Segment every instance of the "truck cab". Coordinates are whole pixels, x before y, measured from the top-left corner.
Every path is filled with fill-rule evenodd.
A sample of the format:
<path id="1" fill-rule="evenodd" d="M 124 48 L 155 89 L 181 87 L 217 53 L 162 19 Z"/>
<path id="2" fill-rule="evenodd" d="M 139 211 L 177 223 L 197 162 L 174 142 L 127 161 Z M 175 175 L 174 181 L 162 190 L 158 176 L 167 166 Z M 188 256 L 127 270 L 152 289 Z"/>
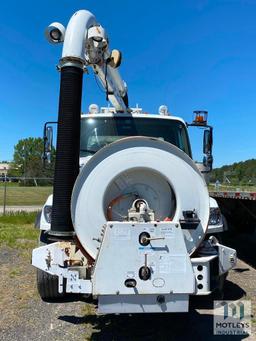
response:
<path id="1" fill-rule="evenodd" d="M 142 109 L 138 108 L 132 108 L 130 113 L 116 113 L 114 108 L 102 108 L 99 112 L 95 110 L 86 114 L 81 116 L 81 129 L 80 152 L 81 161 L 89 156 L 93 155 L 99 150 L 105 146 L 120 139 L 133 136 L 144 136 L 156 138 L 160 140 L 168 142 L 176 146 L 192 158 L 191 149 L 186 124 L 183 119 L 173 116 L 168 113 L 150 114 L 142 112 Z"/>
<path id="2" fill-rule="evenodd" d="M 192 159 L 192 152 L 188 129 L 189 125 L 193 127 L 205 128 L 207 133 L 209 132 L 207 123 L 207 118 L 202 119 L 202 113 L 198 111 L 195 114 L 195 119 L 192 124 L 188 124 L 180 117 L 170 114 L 166 105 L 161 105 L 157 113 L 153 114 L 145 112 L 140 107 L 131 108 L 129 113 L 119 113 L 112 107 L 103 107 L 99 108 L 97 104 L 91 104 L 88 109 L 88 113 L 81 115 L 80 159 L 80 169 L 89 161 L 91 157 L 104 147 L 118 140 L 129 137 L 140 136 L 152 137 L 173 144 Z M 213 234 L 217 235 L 227 229 L 226 219 L 222 216 L 216 200 L 210 197 L 210 216 L 207 234 Z M 37 225 L 42 231 L 46 231 L 50 229 L 53 196 L 51 194 L 46 201 L 39 219 Z M 45 151 L 45 160 L 51 160 L 51 148 L 47 149 L 53 138 L 52 136 L 47 136 L 47 131 L 53 132 L 51 125 L 46 124 L 44 131 Z M 206 181 L 212 168 L 204 162 L 196 162 L 197 167 Z M 208 146 L 209 142 L 204 133 L 203 144 L 203 151 L 211 157 L 211 147 Z"/>

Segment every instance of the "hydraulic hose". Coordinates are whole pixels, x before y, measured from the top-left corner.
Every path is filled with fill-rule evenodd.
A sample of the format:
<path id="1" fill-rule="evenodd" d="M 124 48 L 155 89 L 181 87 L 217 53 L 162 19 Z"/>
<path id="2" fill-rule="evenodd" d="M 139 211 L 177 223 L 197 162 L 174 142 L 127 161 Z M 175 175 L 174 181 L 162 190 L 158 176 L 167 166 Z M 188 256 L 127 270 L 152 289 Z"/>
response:
<path id="1" fill-rule="evenodd" d="M 79 171 L 80 130 L 81 103 L 83 71 L 82 68 L 75 66 L 62 66 L 61 71 L 60 91 L 59 102 L 58 125 L 56 156 L 53 191 L 53 205 L 51 227 L 49 234 L 59 239 L 72 237 L 74 232 L 70 210 L 70 203 L 73 187 Z"/>

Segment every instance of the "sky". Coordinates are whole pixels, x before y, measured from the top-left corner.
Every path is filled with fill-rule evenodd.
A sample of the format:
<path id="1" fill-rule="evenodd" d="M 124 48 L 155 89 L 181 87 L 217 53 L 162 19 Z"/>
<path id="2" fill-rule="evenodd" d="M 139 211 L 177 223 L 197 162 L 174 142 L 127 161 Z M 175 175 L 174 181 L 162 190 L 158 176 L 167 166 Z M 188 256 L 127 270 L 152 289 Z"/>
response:
<path id="1" fill-rule="evenodd" d="M 42 136 L 43 122 L 57 119 L 59 87 L 59 74 L 56 69 L 61 53 L 62 45 L 49 45 L 44 36 L 44 30 L 51 22 L 58 21 L 66 26 L 73 13 L 80 9 L 86 9 L 94 13 L 98 21 L 108 32 L 111 48 L 116 48 L 122 51 L 123 59 L 120 69 L 122 77 L 128 84 L 130 105 L 135 106 L 137 102 L 145 111 L 155 113 L 161 104 L 166 104 L 172 114 L 183 117 L 185 121 L 191 122 L 193 118 L 193 110 L 209 110 L 209 122 L 214 128 L 214 167 L 256 157 L 256 23 L 256 0 L 243 0 L 237 1 L 227 0 L 161 0 L 157 1 L 136 0 L 110 1 L 74 0 L 14 1 L 10 0 L 0 2 L 0 68 L 1 72 L 0 91 L 0 160 L 11 160 L 13 155 L 13 147 L 21 138 Z M 92 71 L 84 77 L 82 110 L 86 113 L 89 103 L 96 103 L 102 106 L 107 105 L 105 95 L 96 83 Z M 192 132 L 192 138 L 196 140 L 193 145 L 196 155 L 201 149 L 201 139 Z"/>

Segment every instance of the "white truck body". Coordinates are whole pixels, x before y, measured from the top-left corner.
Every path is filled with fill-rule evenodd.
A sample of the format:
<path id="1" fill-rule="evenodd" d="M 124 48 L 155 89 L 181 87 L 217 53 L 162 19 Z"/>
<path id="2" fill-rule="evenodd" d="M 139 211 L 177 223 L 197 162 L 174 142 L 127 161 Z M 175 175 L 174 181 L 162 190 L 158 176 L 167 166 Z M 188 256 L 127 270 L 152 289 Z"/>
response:
<path id="1" fill-rule="evenodd" d="M 42 298 L 54 298 L 52 293 L 61 294 L 86 294 L 98 299 L 98 313 L 150 313 L 187 312 L 189 308 L 189 295 L 208 295 L 220 285 L 221 279 L 236 263 L 236 251 L 220 244 L 216 238 L 207 234 L 222 232 L 223 220 L 215 200 L 209 197 L 205 176 L 212 166 L 212 127 L 207 125 L 207 111 L 196 111 L 196 120 L 190 125 L 204 127 L 204 163 L 198 167 L 193 160 L 186 124 L 183 119 L 169 114 L 166 106 L 160 106 L 158 115 L 147 114 L 140 108 L 129 108 L 126 82 L 121 79 L 118 70 L 121 60 L 121 53 L 116 50 L 109 51 L 109 41 L 103 27 L 97 23 L 95 15 L 82 9 L 72 16 L 66 28 L 60 23 L 53 23 L 46 30 L 47 39 L 53 43 L 64 43 L 60 62 L 61 82 L 56 159 L 55 168 L 54 197 L 50 196 L 44 206 L 39 223 L 41 246 L 33 250 L 32 264 L 39 269 L 40 294 Z M 79 120 L 81 110 L 82 84 L 82 72 L 90 66 L 106 90 L 106 95 L 115 108 L 100 108 L 91 104 L 89 112 Z M 45 151 L 51 152 L 50 135 L 45 137 Z M 80 142 L 80 173 L 78 150 Z M 57 275 L 58 281 L 56 288 L 54 280 Z"/>
<path id="2" fill-rule="evenodd" d="M 73 220 L 77 236 L 84 248 L 94 260 L 93 271 L 89 278 L 83 275 L 84 271 L 75 267 L 65 267 L 65 264 L 77 260 L 81 268 L 87 268 L 89 263 L 80 260 L 84 257 L 81 253 L 77 255 L 71 243 L 59 242 L 44 246 L 33 251 L 33 264 L 42 270 L 59 277 L 59 292 L 63 291 L 64 278 L 66 282 L 65 292 L 91 294 L 99 299 L 98 313 L 180 312 L 188 310 L 189 295 L 206 295 L 212 292 L 211 275 L 212 263 L 216 262 L 218 258 L 219 274 L 225 274 L 235 263 L 235 250 L 223 246 L 214 239 L 216 253 L 189 257 L 202 242 L 196 243 L 197 238 L 222 232 L 224 228 L 222 216 L 214 220 L 214 216 L 219 210 L 216 200 L 209 197 L 208 191 L 203 200 L 208 202 L 210 217 L 206 223 L 204 232 L 184 232 L 177 217 L 168 222 L 160 221 L 137 222 L 135 230 L 134 223 L 127 221 L 117 222 L 106 221 L 103 209 L 101 222 L 99 218 L 104 192 L 113 190 L 110 185 L 111 179 L 124 170 L 126 178 L 130 163 L 135 167 L 134 158 L 134 153 L 141 153 L 137 162 L 139 167 L 146 166 L 148 158 L 144 157 L 146 149 L 141 152 L 137 149 L 126 155 L 123 162 L 121 153 L 118 157 L 118 164 L 114 159 L 104 163 L 110 157 L 104 156 L 100 163 L 101 167 L 91 178 L 92 185 L 88 184 L 88 178 L 84 189 L 84 180 L 79 180 L 73 191 Z M 199 194 L 193 194 L 189 198 L 188 191 L 193 192 L 192 187 L 183 187 L 184 179 L 192 171 L 189 165 L 186 173 L 179 158 L 174 157 L 172 161 L 167 162 L 168 155 L 163 155 L 163 166 L 157 165 L 158 172 L 164 172 L 164 166 L 172 163 L 173 169 L 171 176 L 177 200 L 183 202 L 182 207 L 186 206 L 185 201 L 188 201 L 187 207 L 195 207 L 195 202 L 190 206 L 194 196 Z M 160 119 L 179 122 L 185 127 L 185 122 L 180 118 L 173 116 L 154 115 L 139 113 L 126 114 L 104 113 L 82 115 L 82 120 L 94 120 L 107 118 L 124 117 L 135 120 L 141 118 L 155 121 L 155 130 Z M 48 214 L 52 204 L 52 194 L 47 200 L 43 208 L 40 220 L 39 228 L 45 233 L 50 230 L 50 222 Z M 147 281 L 138 279 L 138 270 L 143 263 L 148 262 L 152 277 Z M 138 235 L 146 231 L 154 238 L 148 247 L 137 245 Z M 150 174 L 144 172 L 144 185 L 150 187 L 154 191 L 161 185 L 157 177 L 150 179 Z M 87 164 L 94 156 L 80 157 L 80 178 Z M 193 182 L 198 180 L 204 184 L 203 176 L 198 176 L 199 172 L 194 174 Z M 135 280 L 136 288 L 127 287 L 124 283 Z M 205 211 L 201 203 L 196 209 L 202 221 L 203 217 L 199 210 Z M 155 165 L 154 156 L 151 149 L 150 154 L 150 162 Z M 100 176 L 103 171 L 108 174 L 109 178 Z M 180 150 L 180 157 L 187 157 L 184 152 Z M 148 185 L 156 180 L 156 187 Z M 130 181 L 136 174 L 128 175 Z M 118 254 L 118 262 L 113 261 Z M 160 192 L 160 196 L 166 197 L 164 193 Z M 76 212 L 78 205 L 83 206 Z M 90 222 L 85 230 L 86 221 Z M 91 185 L 92 191 L 87 192 Z M 145 180 L 147 176 L 149 183 Z"/>

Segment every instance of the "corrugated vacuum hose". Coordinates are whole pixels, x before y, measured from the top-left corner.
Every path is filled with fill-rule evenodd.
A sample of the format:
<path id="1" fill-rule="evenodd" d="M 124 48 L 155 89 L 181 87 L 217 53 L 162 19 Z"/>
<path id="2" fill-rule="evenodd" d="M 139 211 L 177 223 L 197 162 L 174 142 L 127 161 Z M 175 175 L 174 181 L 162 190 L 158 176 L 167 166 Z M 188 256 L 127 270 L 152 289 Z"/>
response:
<path id="1" fill-rule="evenodd" d="M 80 128 L 81 102 L 82 90 L 83 69 L 73 66 L 66 66 L 61 68 L 61 78 L 59 104 L 58 127 L 56 157 L 53 192 L 53 205 L 51 229 L 49 234 L 58 238 L 72 237 L 73 233 L 73 225 L 71 220 L 70 207 L 70 203 L 73 187 L 79 171 Z"/>

